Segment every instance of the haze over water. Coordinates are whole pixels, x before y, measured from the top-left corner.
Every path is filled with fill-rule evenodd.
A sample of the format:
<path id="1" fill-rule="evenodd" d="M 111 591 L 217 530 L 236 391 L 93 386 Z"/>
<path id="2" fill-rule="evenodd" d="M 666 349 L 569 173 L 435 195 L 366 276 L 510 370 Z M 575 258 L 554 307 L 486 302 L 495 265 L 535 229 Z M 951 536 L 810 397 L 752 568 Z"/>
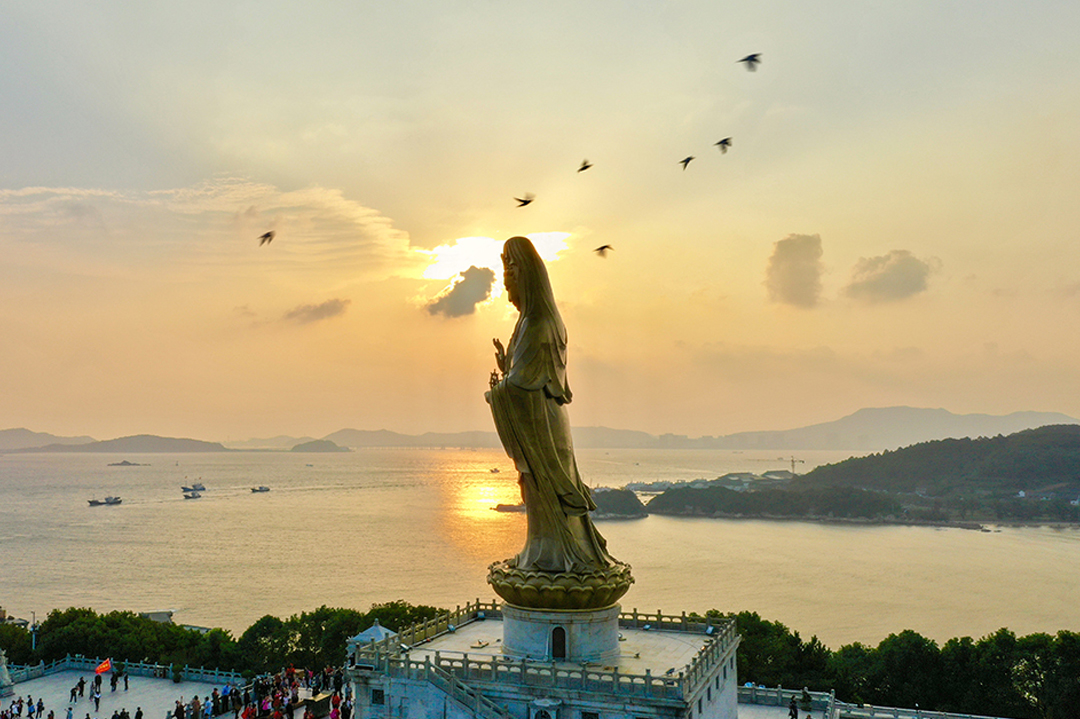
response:
<path id="1" fill-rule="evenodd" d="M 518 502 L 516 474 L 501 450 L 366 449 L 347 454 L 242 453 L 161 455 L 33 454 L 0 456 L 0 548 L 0 603 L 18 617 L 70 606 L 89 606 L 99 611 L 176 609 L 176 622 L 228 628 L 236 636 L 265 613 L 283 617 L 325 604 L 366 610 L 372 603 L 398 599 L 445 607 L 494 596 L 484 581 L 488 564 L 518 552 L 524 539 L 524 515 L 491 511 L 494 504 Z M 1020 634 L 1080 629 L 1074 601 L 1080 594 L 1080 531 L 1043 528 L 1002 528 L 999 532 L 650 516 L 642 520 L 598 523 L 614 556 L 633 565 L 636 582 L 621 606 L 646 611 L 752 610 L 835 647 L 854 641 L 876 644 L 889 633 L 911 628 L 940 642 L 955 636 L 981 636 L 1005 625 Z M 729 472 L 788 468 L 776 452 L 584 450 L 577 453 L 585 480 L 594 486 L 619 486 L 631 481 L 710 478 Z M 802 452 L 801 471 L 847 454 Z M 208 487 L 201 499 L 184 501 L 179 487 L 200 480 Z M 122 495 L 122 506 L 89 508 L 87 499 Z M 123 459 L 150 466 L 107 467 Z M 251 494 L 251 486 L 270 485 L 269 494 Z"/>

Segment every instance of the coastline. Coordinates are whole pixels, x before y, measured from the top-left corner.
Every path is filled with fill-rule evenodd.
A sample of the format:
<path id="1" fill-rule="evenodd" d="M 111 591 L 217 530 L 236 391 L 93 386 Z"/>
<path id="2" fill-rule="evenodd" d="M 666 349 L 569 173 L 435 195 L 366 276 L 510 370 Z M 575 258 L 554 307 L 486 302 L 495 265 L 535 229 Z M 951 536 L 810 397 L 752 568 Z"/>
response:
<path id="1" fill-rule="evenodd" d="M 1062 522 L 1043 520 L 987 522 L 952 520 L 932 520 L 873 518 L 853 518 L 818 516 L 810 515 L 805 516 L 775 515 L 764 513 L 750 514 L 724 513 L 720 512 L 711 514 L 695 513 L 669 513 L 652 512 L 658 516 L 710 518 L 714 519 L 801 522 L 823 524 L 865 526 L 902 526 L 961 529 L 988 532 L 1003 528 L 1023 528 L 1046 527 L 1056 529 L 1069 529 L 1080 530 L 1080 523 Z"/>

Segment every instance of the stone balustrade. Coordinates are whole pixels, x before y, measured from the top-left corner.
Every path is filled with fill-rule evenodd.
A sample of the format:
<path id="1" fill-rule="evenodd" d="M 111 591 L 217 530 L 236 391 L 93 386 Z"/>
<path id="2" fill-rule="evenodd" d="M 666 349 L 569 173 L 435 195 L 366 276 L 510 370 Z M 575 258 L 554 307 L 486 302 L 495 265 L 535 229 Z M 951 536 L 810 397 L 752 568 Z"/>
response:
<path id="1" fill-rule="evenodd" d="M 899 708 L 852 704 L 841 702 L 836 702 L 836 719 L 992 719 L 986 716 L 943 712 L 929 711 L 918 709 Z"/>
<path id="2" fill-rule="evenodd" d="M 36 679 L 59 671 L 72 670 L 93 672 L 105 659 L 69 655 L 62 659 L 56 660 L 48 664 L 42 662 L 36 665 L 9 666 L 9 672 L 14 683 Z M 230 684 L 242 688 L 246 682 L 240 673 L 185 665 L 181 670 L 182 677 L 187 680 L 218 684 Z M 116 665 L 122 664 L 125 672 L 133 676 L 142 676 L 164 678 L 172 678 L 172 666 L 139 662 L 124 662 L 116 661 Z"/>
<path id="3" fill-rule="evenodd" d="M 803 709 L 803 690 L 786 689 L 782 687 L 766 687 L 762 685 L 738 686 L 738 703 L 743 704 L 750 704 L 784 706 L 788 706 L 793 697 L 801 709 Z M 837 719 L 836 708 L 838 704 L 833 693 L 819 692 L 807 692 L 810 698 L 810 711 L 819 712 L 823 719 Z"/>
<path id="4" fill-rule="evenodd" d="M 647 670 L 644 675 L 624 674 L 617 670 L 609 671 L 549 663 L 489 657 L 478 659 L 463 655 L 444 656 L 437 652 L 421 661 L 401 656 L 382 655 L 378 657 L 369 657 L 371 670 L 394 678 L 423 679 L 435 670 L 454 677 L 470 686 L 485 684 L 556 688 L 609 695 L 634 697 L 639 696 L 661 699 L 681 700 L 682 690 L 678 679 L 670 677 L 655 677 Z"/>

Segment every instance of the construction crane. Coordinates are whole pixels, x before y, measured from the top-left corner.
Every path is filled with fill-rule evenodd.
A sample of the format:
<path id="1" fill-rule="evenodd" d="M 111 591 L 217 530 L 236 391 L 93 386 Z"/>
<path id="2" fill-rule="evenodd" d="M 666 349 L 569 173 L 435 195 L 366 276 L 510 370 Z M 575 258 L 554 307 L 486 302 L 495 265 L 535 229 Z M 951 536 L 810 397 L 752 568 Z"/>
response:
<path id="1" fill-rule="evenodd" d="M 795 467 L 796 463 L 806 463 L 801 459 L 796 459 L 793 455 L 790 459 L 791 467 L 791 472 L 792 476 L 795 476 Z"/>

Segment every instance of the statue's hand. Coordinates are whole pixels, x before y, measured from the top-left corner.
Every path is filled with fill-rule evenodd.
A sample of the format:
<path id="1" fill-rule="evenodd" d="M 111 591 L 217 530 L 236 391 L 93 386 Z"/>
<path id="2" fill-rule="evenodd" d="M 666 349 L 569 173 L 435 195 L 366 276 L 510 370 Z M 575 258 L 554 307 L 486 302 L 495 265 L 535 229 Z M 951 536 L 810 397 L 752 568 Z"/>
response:
<path id="1" fill-rule="evenodd" d="M 493 343 L 496 349 L 495 357 L 497 366 L 500 372 L 505 373 L 507 372 L 506 361 L 506 355 L 504 347 L 498 338 L 493 339 Z"/>

